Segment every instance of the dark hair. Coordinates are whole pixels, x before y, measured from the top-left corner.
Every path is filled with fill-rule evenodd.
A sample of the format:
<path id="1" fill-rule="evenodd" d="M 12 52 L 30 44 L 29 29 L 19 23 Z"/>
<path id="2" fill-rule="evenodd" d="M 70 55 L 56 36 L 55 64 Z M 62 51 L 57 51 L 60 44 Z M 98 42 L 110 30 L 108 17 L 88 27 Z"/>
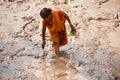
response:
<path id="1" fill-rule="evenodd" d="M 40 15 L 42 18 L 46 18 L 51 14 L 52 10 L 49 8 L 44 8 L 40 11 Z"/>

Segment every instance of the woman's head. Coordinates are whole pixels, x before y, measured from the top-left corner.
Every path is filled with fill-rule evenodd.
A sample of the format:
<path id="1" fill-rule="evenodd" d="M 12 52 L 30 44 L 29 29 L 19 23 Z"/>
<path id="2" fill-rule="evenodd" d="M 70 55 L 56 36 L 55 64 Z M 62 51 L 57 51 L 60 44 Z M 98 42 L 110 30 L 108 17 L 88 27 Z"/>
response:
<path id="1" fill-rule="evenodd" d="M 40 11 L 40 15 L 43 19 L 46 18 L 51 14 L 52 10 L 49 8 L 44 8 Z"/>

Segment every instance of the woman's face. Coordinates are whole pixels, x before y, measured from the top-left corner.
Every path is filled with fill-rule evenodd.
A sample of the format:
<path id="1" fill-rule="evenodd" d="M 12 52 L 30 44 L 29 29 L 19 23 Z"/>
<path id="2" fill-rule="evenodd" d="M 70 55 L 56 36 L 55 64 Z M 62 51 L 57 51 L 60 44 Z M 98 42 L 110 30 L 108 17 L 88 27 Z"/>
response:
<path id="1" fill-rule="evenodd" d="M 44 20 L 49 21 L 53 20 L 52 19 L 52 14 L 51 14 L 46 18 L 44 18 Z"/>

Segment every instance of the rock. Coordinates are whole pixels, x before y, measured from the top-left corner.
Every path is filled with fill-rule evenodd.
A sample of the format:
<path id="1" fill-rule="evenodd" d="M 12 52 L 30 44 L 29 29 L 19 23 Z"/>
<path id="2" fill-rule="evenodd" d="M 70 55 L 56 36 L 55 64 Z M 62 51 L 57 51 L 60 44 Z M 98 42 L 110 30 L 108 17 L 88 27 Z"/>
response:
<path id="1" fill-rule="evenodd" d="M 120 48 L 120 32 L 113 31 L 109 33 L 108 32 L 109 41 L 110 39 L 110 44 L 108 45 L 115 47 Z"/>
<path id="2" fill-rule="evenodd" d="M 1 54 L 0 55 L 0 62 L 3 62 L 5 57 L 5 55 Z"/>
<path id="3" fill-rule="evenodd" d="M 42 71 L 38 69 L 39 70 L 36 70 L 33 74 L 38 78 L 42 78 L 43 76 L 43 72 Z"/>
<path id="4" fill-rule="evenodd" d="M 7 0 L 10 2 L 14 2 L 16 0 Z"/>
<path id="5" fill-rule="evenodd" d="M 5 49 L 0 49 L 0 52 L 3 52 L 4 50 Z"/>

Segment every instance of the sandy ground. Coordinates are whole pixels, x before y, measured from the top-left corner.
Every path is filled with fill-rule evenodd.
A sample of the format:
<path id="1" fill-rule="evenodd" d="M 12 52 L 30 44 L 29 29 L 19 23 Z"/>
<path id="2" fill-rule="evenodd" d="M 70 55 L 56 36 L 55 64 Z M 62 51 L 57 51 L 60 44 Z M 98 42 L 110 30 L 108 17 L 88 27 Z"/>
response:
<path id="1" fill-rule="evenodd" d="M 6 1 L 2 0 L 0 2 L 0 80 L 120 80 L 120 0 L 68 0 L 66 3 L 65 0 L 51 0 L 47 1 L 43 0 L 10 0 Z M 61 47 L 61 57 L 55 57 L 54 49 L 51 47 L 51 43 L 49 39 L 49 35 L 47 30 L 46 37 L 47 43 L 44 50 L 41 49 L 41 19 L 39 15 L 39 11 L 44 7 L 47 7 L 61 9 L 65 11 L 69 15 L 71 20 L 75 26 L 77 30 L 77 36 L 69 36 L 70 28 L 67 22 L 66 22 L 68 33 L 69 43 L 65 46 Z"/>

